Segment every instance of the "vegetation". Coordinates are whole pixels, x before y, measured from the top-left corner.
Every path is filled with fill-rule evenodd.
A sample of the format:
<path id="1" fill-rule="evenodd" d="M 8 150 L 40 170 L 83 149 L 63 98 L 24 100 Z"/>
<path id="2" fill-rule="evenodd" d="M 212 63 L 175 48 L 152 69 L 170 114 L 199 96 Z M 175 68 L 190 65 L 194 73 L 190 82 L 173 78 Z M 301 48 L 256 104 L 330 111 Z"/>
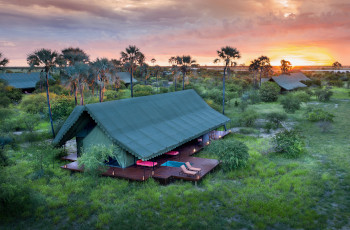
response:
<path id="1" fill-rule="evenodd" d="M 225 111 L 224 106 L 225 108 L 225 86 L 226 70 L 227 70 L 229 66 L 236 65 L 236 62 L 234 62 L 235 59 L 239 59 L 241 56 L 240 57 L 240 52 L 235 48 L 228 46 L 224 47 L 222 47 L 221 50 L 217 50 L 218 58 L 215 59 L 214 62 L 215 63 L 219 62 L 221 60 L 223 61 L 225 65 L 224 69 L 223 78 L 223 91 L 222 89 L 223 94 L 222 105 L 223 109 L 222 113 L 225 114 L 224 111 Z"/>
<path id="2" fill-rule="evenodd" d="M 272 102 L 277 101 L 280 90 L 280 88 L 276 83 L 272 82 L 265 82 L 261 85 L 260 92 L 260 97 L 263 102 Z"/>
<path id="3" fill-rule="evenodd" d="M 285 129 L 284 131 L 277 133 L 275 137 L 273 138 L 274 150 L 275 152 L 283 155 L 289 158 L 294 158 L 305 152 L 305 146 L 304 137 L 301 136 L 298 131 L 294 130 L 289 130 Z"/>
<path id="4" fill-rule="evenodd" d="M 284 109 L 287 113 L 293 113 L 298 110 L 299 110 L 301 105 L 301 101 L 298 96 L 292 95 L 287 95 L 281 99 L 281 103 Z"/>
<path id="5" fill-rule="evenodd" d="M 11 101 L 5 108 L 0 106 L 0 229 L 43 229 L 75 227 L 87 229 L 98 228 L 142 229 L 146 226 L 152 229 L 175 228 L 196 229 L 200 228 L 219 229 L 349 229 L 350 198 L 348 194 L 350 179 L 347 173 L 350 169 L 348 149 L 350 101 L 349 89 L 344 86 L 292 92 L 286 92 L 282 97 L 294 97 L 304 103 L 293 113 L 286 114 L 280 101 L 267 102 L 263 99 L 265 82 L 259 90 L 254 87 L 254 81 L 248 72 L 237 71 L 234 78 L 226 77 L 225 114 L 232 120 L 230 124 L 233 133 L 218 141 L 214 141 L 195 156 L 222 160 L 222 165 L 202 179 L 197 186 L 186 181 L 176 181 L 164 187 L 152 179 L 142 183 L 103 177 L 92 177 L 88 174 L 69 172 L 58 167 L 68 163 L 59 159 L 64 150 L 50 147 L 50 124 L 47 112 L 48 108 L 46 95 L 38 90 L 31 95 L 21 94 L 21 98 Z M 202 68 L 197 73 L 189 72 L 187 76 L 189 83 L 185 87 L 194 89 L 215 109 L 221 112 L 223 96 L 220 71 Z M 63 79 L 58 70 L 52 72 L 53 79 L 49 80 L 51 105 L 53 121 L 56 128 L 75 106 L 75 92 L 69 88 L 62 88 Z M 155 68 L 137 65 L 133 76 L 139 81 L 133 86 L 134 96 L 150 95 L 159 93 L 154 84 L 160 78 L 165 81 L 173 81 L 175 70 L 161 67 L 158 77 L 154 75 Z M 117 100 L 130 97 L 131 87 L 116 87 L 117 78 L 106 81 L 103 100 Z M 85 104 L 98 102 L 100 98 L 93 90 L 97 85 L 96 75 L 90 73 L 83 91 Z M 309 73 L 313 81 L 327 87 L 328 82 L 341 77 L 333 73 Z M 275 136 L 275 132 L 265 133 L 263 129 L 265 122 L 271 124 L 271 129 L 286 127 L 291 130 L 282 131 Z M 106 155 L 96 158 L 95 173 L 100 174 L 101 165 Z M 114 71 L 128 71 L 128 67 L 114 62 Z M 176 83 L 167 87 L 160 87 L 160 92 L 174 91 Z M 105 155 L 110 150 L 100 147 L 95 151 Z M 331 94 L 327 101 L 323 94 Z M 243 103 L 245 112 L 239 108 Z M 90 162 L 83 164 L 88 168 Z M 297 133 L 292 127 L 299 128 Z M 241 129 L 241 125 L 250 127 Z M 278 90 L 276 98 L 280 97 Z M 77 96 L 81 96 L 78 89 Z"/>
<path id="6" fill-rule="evenodd" d="M 220 140 L 212 142 L 207 148 L 208 153 L 209 152 L 214 152 L 217 156 L 222 162 L 222 166 L 225 171 L 229 171 L 235 169 L 246 166 L 247 163 L 249 158 L 248 149 L 248 148 L 243 142 L 236 140 L 231 139 L 231 140 L 226 141 Z"/>

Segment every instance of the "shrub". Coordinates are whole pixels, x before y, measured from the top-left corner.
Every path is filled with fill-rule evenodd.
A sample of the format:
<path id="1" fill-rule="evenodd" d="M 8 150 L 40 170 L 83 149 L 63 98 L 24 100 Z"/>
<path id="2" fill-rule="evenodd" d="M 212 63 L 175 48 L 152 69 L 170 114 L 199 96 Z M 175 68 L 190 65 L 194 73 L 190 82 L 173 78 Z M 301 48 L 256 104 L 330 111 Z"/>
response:
<path id="1" fill-rule="evenodd" d="M 47 102 L 46 95 L 44 94 L 33 94 L 31 95 L 27 95 L 27 96 L 23 98 L 22 102 L 20 104 L 20 108 L 21 106 L 22 110 L 28 113 L 35 114 L 44 113 L 44 111 L 47 107 Z"/>
<path id="2" fill-rule="evenodd" d="M 153 93 L 153 91 L 152 86 L 146 85 L 142 85 L 138 84 L 133 87 L 134 92 L 134 96 L 136 97 L 143 96 L 152 95 Z"/>
<path id="3" fill-rule="evenodd" d="M 210 153 L 211 152 L 216 153 L 218 157 L 222 162 L 222 166 L 225 171 L 227 171 L 246 166 L 247 163 L 249 158 L 248 148 L 244 143 L 237 140 L 231 140 L 220 140 L 214 141 L 209 145 L 206 147 Z"/>
<path id="4" fill-rule="evenodd" d="M 110 158 L 108 157 L 116 158 L 118 153 L 121 151 L 120 147 L 116 146 L 112 146 L 108 147 L 104 145 L 98 144 L 99 145 L 94 145 L 89 148 L 90 149 L 83 150 L 82 156 L 79 159 L 79 166 L 84 166 L 84 173 L 86 173 L 93 176 L 96 176 L 102 173 L 106 170 L 105 164 L 104 163 Z"/>
<path id="5" fill-rule="evenodd" d="M 16 173 L 10 172 L 8 170 L 0 168 L 0 187 L 1 185 L 0 194 L 0 217 L 9 217 L 18 216 L 23 213 L 29 210 L 32 206 L 34 202 L 33 197 L 34 192 L 30 189 L 30 185 L 27 184 L 24 178 Z"/>
<path id="6" fill-rule="evenodd" d="M 274 112 L 267 114 L 266 117 L 268 121 L 268 123 L 271 123 L 270 128 L 275 129 L 281 127 L 281 123 L 287 119 L 287 114 L 283 113 L 275 112 Z"/>
<path id="7" fill-rule="evenodd" d="M 294 92 L 292 95 L 298 99 L 299 99 L 299 101 L 303 102 L 307 102 L 310 101 L 311 95 L 308 93 L 304 91 L 296 91 L 298 92 Z"/>
<path id="8" fill-rule="evenodd" d="M 285 130 L 276 134 L 272 141 L 274 145 L 274 148 L 275 152 L 284 155 L 284 156 L 289 158 L 293 158 L 297 157 L 304 152 L 305 144 L 303 137 L 295 130 Z"/>
<path id="9" fill-rule="evenodd" d="M 75 105 L 74 106 L 74 101 L 71 97 L 63 95 L 59 95 L 54 98 L 51 103 L 51 108 L 53 120 L 66 119 L 70 114 L 73 110 Z"/>
<path id="10" fill-rule="evenodd" d="M 277 100 L 280 92 L 280 88 L 276 83 L 272 82 L 263 82 L 260 89 L 260 96 L 262 101 L 265 102 L 273 102 Z"/>
<path id="11" fill-rule="evenodd" d="M 333 122 L 334 115 L 332 113 L 328 112 L 321 108 L 315 108 L 309 107 L 305 115 L 307 120 L 313 122 L 323 121 L 328 122 Z"/>
<path id="12" fill-rule="evenodd" d="M 253 110 L 249 110 L 241 114 L 241 118 L 240 116 L 239 121 L 240 125 L 248 127 L 253 127 L 255 124 L 256 119 L 258 118 L 258 114 Z"/>
<path id="13" fill-rule="evenodd" d="M 256 104 L 260 102 L 261 100 L 261 98 L 258 90 L 252 90 L 245 92 L 242 96 L 242 98 L 241 96 L 242 101 L 247 101 L 249 100 L 251 104 Z"/>
<path id="14" fill-rule="evenodd" d="M 294 113 L 295 111 L 300 109 L 301 101 L 296 96 L 289 94 L 288 94 L 281 99 L 281 103 L 284 109 L 287 113 Z"/>
<path id="15" fill-rule="evenodd" d="M 330 100 L 330 99 L 333 94 L 333 92 L 327 89 L 317 89 L 314 91 L 314 95 L 315 94 L 317 99 L 322 102 L 326 102 Z"/>
<path id="16" fill-rule="evenodd" d="M 238 104 L 238 105 L 242 112 L 246 112 L 244 111 L 246 110 L 248 106 L 248 102 L 246 101 L 242 101 L 242 102 Z"/>

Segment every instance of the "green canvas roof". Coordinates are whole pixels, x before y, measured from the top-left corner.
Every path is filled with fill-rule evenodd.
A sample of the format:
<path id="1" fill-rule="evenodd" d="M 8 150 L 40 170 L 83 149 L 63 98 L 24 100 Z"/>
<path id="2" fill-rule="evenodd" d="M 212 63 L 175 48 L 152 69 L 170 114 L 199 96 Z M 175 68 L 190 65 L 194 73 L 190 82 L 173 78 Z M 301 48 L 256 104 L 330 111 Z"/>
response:
<path id="1" fill-rule="evenodd" d="M 130 73 L 128 72 L 117 72 L 116 74 L 120 79 L 121 80 L 125 83 L 130 84 Z M 133 82 L 137 82 L 138 81 L 134 78 L 133 77 Z"/>
<path id="2" fill-rule="evenodd" d="M 8 82 L 9 85 L 19 89 L 35 88 L 37 82 L 40 81 L 40 72 L 34 72 L 30 73 L 10 73 L 0 74 L 0 79 L 2 79 Z"/>
<path id="3" fill-rule="evenodd" d="M 300 82 L 301 81 L 306 81 L 311 80 L 302 73 L 290 73 L 289 75 L 287 74 L 283 74 L 279 76 L 275 77 L 272 77 L 273 81 L 275 81 L 280 87 L 285 89 L 288 90 L 292 90 L 298 88 L 307 87 L 306 85 Z"/>
<path id="4" fill-rule="evenodd" d="M 193 90 L 186 90 L 177 92 L 134 98 L 99 103 L 76 107 L 72 113 L 68 118 L 54 140 L 54 144 L 61 145 L 70 138 L 72 138 L 71 130 L 79 120 L 84 118 L 86 113 L 94 120 L 101 129 L 113 142 L 140 159 L 147 160 L 160 155 L 223 125 L 230 119 L 216 111 L 207 105 L 205 101 Z"/>

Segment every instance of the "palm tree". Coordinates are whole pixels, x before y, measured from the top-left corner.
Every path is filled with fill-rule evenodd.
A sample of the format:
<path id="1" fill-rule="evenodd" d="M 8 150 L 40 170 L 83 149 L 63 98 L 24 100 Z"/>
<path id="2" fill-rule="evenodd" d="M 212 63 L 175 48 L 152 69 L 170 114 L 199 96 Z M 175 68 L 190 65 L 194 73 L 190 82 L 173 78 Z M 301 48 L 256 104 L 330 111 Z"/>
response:
<path id="1" fill-rule="evenodd" d="M 281 72 L 284 74 L 288 74 L 292 67 L 290 62 L 283 59 L 281 61 L 281 65 L 280 69 L 281 67 Z"/>
<path id="2" fill-rule="evenodd" d="M 140 63 L 140 60 L 144 60 L 145 59 L 144 56 L 137 47 L 133 45 L 129 45 L 125 51 L 127 52 L 122 51 L 121 54 L 121 60 L 124 64 L 127 69 L 129 69 L 130 75 L 130 81 L 131 93 L 131 97 L 133 97 L 133 81 L 132 83 L 133 77 L 133 73 L 138 63 Z"/>
<path id="3" fill-rule="evenodd" d="M 256 76 L 257 72 L 259 72 L 260 65 L 260 61 L 258 59 L 254 59 L 249 66 L 249 71 L 253 73 L 253 75 L 254 87 L 257 88 L 257 81 Z"/>
<path id="4" fill-rule="evenodd" d="M 221 50 L 217 50 L 217 53 L 219 57 L 214 60 L 214 63 L 219 63 L 217 62 L 223 61 L 225 65 L 224 69 L 223 78 L 223 112 L 222 112 L 224 115 L 225 96 L 225 85 L 226 71 L 229 65 L 234 62 L 235 59 L 239 59 L 241 56 L 240 57 L 240 52 L 235 48 L 228 46 L 224 47 L 222 47 Z"/>
<path id="5" fill-rule="evenodd" d="M 182 88 L 184 91 L 184 85 L 186 74 L 186 73 L 190 71 L 191 64 L 194 64 L 196 61 L 192 59 L 193 58 L 189 55 L 183 55 L 182 57 L 178 56 L 176 57 L 176 61 L 179 66 L 180 64 L 180 71 L 182 72 L 183 78 L 183 88 Z"/>
<path id="6" fill-rule="evenodd" d="M 51 126 L 53 137 L 55 137 L 55 134 L 53 124 L 51 109 L 49 93 L 49 83 L 48 78 L 49 72 L 51 72 L 53 68 L 55 68 L 57 64 L 58 53 L 56 51 L 52 51 L 49 49 L 41 49 L 35 51 L 27 56 L 27 61 L 29 65 L 31 70 L 36 66 L 41 66 L 46 74 L 46 89 L 48 108 L 49 116 L 51 124 Z"/>
<path id="7" fill-rule="evenodd" d="M 0 51 L 0 66 L 5 67 L 9 62 L 10 61 L 6 58 L 2 58 L 3 56 L 3 55 Z"/>
<path id="8" fill-rule="evenodd" d="M 177 57 L 173 56 L 168 60 L 169 64 L 173 67 L 171 68 L 174 78 L 174 86 L 175 86 L 174 90 L 176 91 L 177 87 L 177 77 L 176 75 L 178 71 L 177 61 Z"/>
<path id="9" fill-rule="evenodd" d="M 157 65 L 154 67 L 154 71 L 156 79 L 156 88 L 158 93 L 158 86 L 159 88 L 158 81 L 158 73 L 159 73 L 161 69 L 159 65 Z"/>
<path id="10" fill-rule="evenodd" d="M 89 62 L 89 56 L 83 50 L 79 48 L 74 48 L 71 47 L 61 50 L 63 59 L 67 62 L 64 63 L 68 65 L 68 66 L 72 66 L 76 63 L 78 62 L 87 63 Z"/>
<path id="11" fill-rule="evenodd" d="M 63 71 L 61 72 L 61 76 L 68 82 L 74 94 L 75 100 L 75 105 L 77 105 L 78 104 L 77 99 L 77 94 L 78 90 L 80 87 L 77 83 L 77 77 L 74 68 L 71 68 L 68 72 L 67 66 L 73 66 L 77 63 L 88 63 L 89 61 L 89 57 L 82 49 L 69 47 L 70 48 L 63 49 L 62 51 L 62 55 L 60 55 L 58 59 L 59 63 L 58 64 L 62 67 Z M 70 74 L 66 73 L 70 72 Z"/>
<path id="12" fill-rule="evenodd" d="M 77 87 L 74 89 L 79 89 L 80 95 L 80 105 L 84 105 L 84 98 L 83 94 L 84 88 L 87 83 L 88 79 L 90 66 L 88 64 L 81 62 L 75 62 L 73 65 L 66 67 L 64 71 L 70 79 L 70 82 L 74 82 L 74 85 Z M 77 90 L 75 90 L 75 98 L 77 98 Z"/>
<path id="13" fill-rule="evenodd" d="M 153 66 L 156 61 L 156 59 L 154 58 L 152 58 L 151 61 L 152 65 L 153 63 Z"/>
<path id="14" fill-rule="evenodd" d="M 100 58 L 102 59 L 97 58 L 96 61 L 95 61 L 91 63 L 92 69 L 94 73 L 96 83 L 100 86 L 99 89 L 99 102 L 103 102 L 103 100 L 105 89 L 105 83 L 107 83 L 112 80 L 112 76 L 115 72 L 115 69 L 113 64 L 106 58 Z"/>
<path id="15" fill-rule="evenodd" d="M 261 56 L 257 59 L 259 60 L 258 64 L 259 62 L 260 79 L 259 86 L 261 86 L 261 79 L 263 74 L 268 77 L 272 71 L 272 67 L 270 63 L 270 59 L 266 56 Z"/>

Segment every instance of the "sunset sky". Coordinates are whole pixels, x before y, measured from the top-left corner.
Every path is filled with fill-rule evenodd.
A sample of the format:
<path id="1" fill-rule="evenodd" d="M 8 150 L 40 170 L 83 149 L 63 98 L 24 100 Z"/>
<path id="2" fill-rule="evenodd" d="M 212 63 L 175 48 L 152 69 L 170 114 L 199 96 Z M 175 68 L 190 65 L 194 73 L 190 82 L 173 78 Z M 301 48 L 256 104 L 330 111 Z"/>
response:
<path id="1" fill-rule="evenodd" d="M 201 65 L 214 65 L 213 61 L 216 57 L 216 50 L 227 45 L 235 47 L 241 52 L 242 58 L 238 60 L 238 64 L 248 64 L 253 59 L 261 55 L 270 56 L 273 65 L 280 65 L 280 60 L 284 58 L 294 65 L 329 65 L 337 60 L 344 65 L 350 65 L 350 0 L 243 0 L 238 1 L 230 0 L 88 0 L 0 0 L 0 50 L 10 61 L 9 66 L 27 66 L 26 55 L 38 48 L 50 48 L 58 51 L 68 47 L 78 47 L 84 49 L 93 60 L 98 57 L 119 58 L 122 50 L 129 45 L 136 45 L 146 56 L 148 62 L 154 57 L 159 65 L 168 65 L 168 60 L 171 56 L 189 54 Z"/>

